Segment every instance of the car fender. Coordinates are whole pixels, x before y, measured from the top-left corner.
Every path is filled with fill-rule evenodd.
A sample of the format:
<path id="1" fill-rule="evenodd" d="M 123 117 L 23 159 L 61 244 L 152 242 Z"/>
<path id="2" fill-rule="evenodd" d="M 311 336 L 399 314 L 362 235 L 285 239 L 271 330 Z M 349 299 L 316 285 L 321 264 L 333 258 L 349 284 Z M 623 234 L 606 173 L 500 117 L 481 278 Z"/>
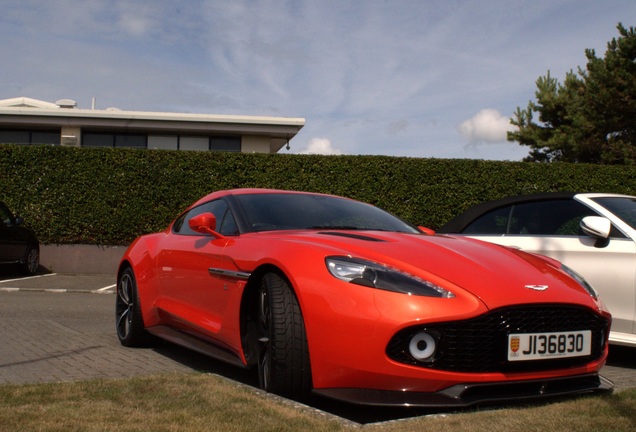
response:
<path id="1" fill-rule="evenodd" d="M 157 297 L 158 278 L 156 264 L 156 252 L 162 238 L 165 237 L 165 233 L 152 234 L 139 237 L 131 243 L 122 257 L 119 265 L 118 274 L 118 279 L 125 268 L 130 267 L 133 269 L 137 286 L 137 290 L 142 309 L 142 315 L 145 327 L 149 327 L 157 323 L 158 319 L 153 306 L 149 300 Z"/>

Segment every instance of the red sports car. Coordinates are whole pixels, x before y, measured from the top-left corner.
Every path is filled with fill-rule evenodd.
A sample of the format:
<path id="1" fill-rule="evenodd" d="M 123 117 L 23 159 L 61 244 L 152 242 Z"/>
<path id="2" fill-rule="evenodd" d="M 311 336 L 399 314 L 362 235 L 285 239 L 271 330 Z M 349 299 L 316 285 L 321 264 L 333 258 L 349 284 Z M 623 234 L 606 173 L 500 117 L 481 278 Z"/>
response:
<path id="1" fill-rule="evenodd" d="M 118 271 L 115 329 L 124 346 L 146 344 L 151 334 L 245 368 L 257 368 L 262 389 L 298 399 L 312 393 L 355 403 L 375 405 L 455 406 L 611 390 L 614 385 L 597 374 L 606 361 L 611 317 L 591 286 L 572 270 L 551 259 L 471 239 L 431 234 L 371 205 L 336 196 L 278 190 L 242 189 L 211 193 L 193 204 L 163 232 L 142 236 L 129 245 Z"/>

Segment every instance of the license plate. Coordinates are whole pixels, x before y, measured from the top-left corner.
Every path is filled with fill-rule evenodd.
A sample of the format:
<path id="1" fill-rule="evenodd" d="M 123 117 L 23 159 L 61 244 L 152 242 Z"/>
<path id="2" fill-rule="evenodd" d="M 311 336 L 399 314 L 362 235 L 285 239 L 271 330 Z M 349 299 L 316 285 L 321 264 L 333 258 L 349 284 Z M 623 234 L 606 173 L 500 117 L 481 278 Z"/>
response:
<path id="1" fill-rule="evenodd" d="M 583 331 L 544 333 L 520 334 L 510 334 L 508 338 L 508 361 L 544 360 L 542 359 L 585 356 L 591 354 L 591 331 L 585 330 Z"/>

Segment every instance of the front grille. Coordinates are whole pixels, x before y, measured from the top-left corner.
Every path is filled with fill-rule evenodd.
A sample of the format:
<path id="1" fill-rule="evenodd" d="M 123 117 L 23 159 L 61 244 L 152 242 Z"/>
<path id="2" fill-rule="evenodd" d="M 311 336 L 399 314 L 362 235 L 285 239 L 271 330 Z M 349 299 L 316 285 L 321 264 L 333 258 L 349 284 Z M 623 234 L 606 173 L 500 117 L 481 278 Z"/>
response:
<path id="1" fill-rule="evenodd" d="M 543 370 L 583 365 L 602 356 L 610 326 L 606 319 L 586 309 L 572 306 L 533 305 L 503 308 L 495 310 L 474 319 L 413 327 L 403 330 L 394 336 L 387 347 L 387 355 L 396 361 L 441 370 L 463 372 L 506 372 Z M 514 362 L 507 362 L 507 349 L 508 335 L 512 333 L 538 333 L 592 330 L 592 347 L 590 356 Z M 438 337 L 438 350 L 433 360 L 429 362 L 421 362 L 412 357 L 408 348 L 411 338 L 421 331 L 425 331 Z"/>

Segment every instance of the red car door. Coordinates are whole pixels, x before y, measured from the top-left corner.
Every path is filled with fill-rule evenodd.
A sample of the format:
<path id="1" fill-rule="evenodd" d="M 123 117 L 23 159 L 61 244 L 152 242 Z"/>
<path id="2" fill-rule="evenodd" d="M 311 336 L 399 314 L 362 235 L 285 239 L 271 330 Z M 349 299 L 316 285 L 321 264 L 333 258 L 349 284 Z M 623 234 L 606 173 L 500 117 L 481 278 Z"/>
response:
<path id="1" fill-rule="evenodd" d="M 157 257 L 159 281 L 159 295 L 156 305 L 163 320 L 180 329 L 208 339 L 212 338 L 234 350 L 237 342 L 232 338 L 233 330 L 238 324 L 238 305 L 240 301 L 240 294 L 236 288 L 236 278 L 229 278 L 223 275 L 224 270 L 232 270 L 236 267 L 224 252 L 227 244 L 236 241 L 232 238 L 218 238 L 212 235 L 193 232 L 188 226 L 189 219 L 202 213 L 210 212 L 216 215 L 223 215 L 228 212 L 225 202 L 214 201 L 191 210 L 176 221 L 170 234 L 164 238 Z M 222 216 L 217 219 L 222 222 Z"/>

